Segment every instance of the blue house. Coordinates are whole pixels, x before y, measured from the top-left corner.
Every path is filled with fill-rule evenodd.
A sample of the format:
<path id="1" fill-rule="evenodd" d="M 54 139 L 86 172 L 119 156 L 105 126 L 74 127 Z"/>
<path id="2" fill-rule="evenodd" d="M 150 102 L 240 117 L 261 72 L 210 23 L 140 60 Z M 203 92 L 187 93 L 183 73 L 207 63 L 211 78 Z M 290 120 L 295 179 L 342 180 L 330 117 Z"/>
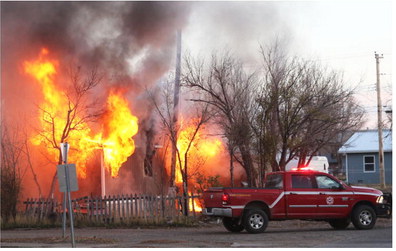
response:
<path id="1" fill-rule="evenodd" d="M 380 184 L 379 157 L 378 130 L 368 130 L 366 131 L 358 131 L 354 133 L 338 151 L 338 152 L 342 157 L 342 167 L 346 174 L 346 182 L 353 184 Z M 392 130 L 383 130 L 384 167 L 385 171 L 385 184 L 392 184 Z"/>

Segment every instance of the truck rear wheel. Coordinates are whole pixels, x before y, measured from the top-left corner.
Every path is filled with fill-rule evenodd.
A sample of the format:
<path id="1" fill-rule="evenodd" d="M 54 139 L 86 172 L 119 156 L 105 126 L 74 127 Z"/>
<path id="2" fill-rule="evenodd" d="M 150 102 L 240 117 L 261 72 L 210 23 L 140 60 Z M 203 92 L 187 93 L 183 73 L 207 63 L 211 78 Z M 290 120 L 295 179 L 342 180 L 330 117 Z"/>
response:
<path id="1" fill-rule="evenodd" d="M 258 209 L 252 209 L 247 211 L 244 215 L 243 220 L 243 225 L 248 233 L 260 233 L 264 232 L 268 224 L 268 218 L 267 214 L 263 211 Z"/>
<path id="2" fill-rule="evenodd" d="M 350 224 L 351 220 L 348 218 L 344 218 L 346 219 L 338 219 L 330 220 L 329 223 L 334 229 L 338 230 L 342 230 L 347 228 Z"/>
<path id="3" fill-rule="evenodd" d="M 355 208 L 352 213 L 352 222 L 356 229 L 363 230 L 371 229 L 374 227 L 377 218 L 374 210 L 371 206 L 365 205 L 360 205 Z"/>
<path id="4" fill-rule="evenodd" d="M 239 224 L 239 220 L 238 218 L 224 217 L 223 217 L 222 221 L 224 226 L 228 231 L 233 232 L 239 232 L 243 231 L 244 227 L 242 224 Z"/>

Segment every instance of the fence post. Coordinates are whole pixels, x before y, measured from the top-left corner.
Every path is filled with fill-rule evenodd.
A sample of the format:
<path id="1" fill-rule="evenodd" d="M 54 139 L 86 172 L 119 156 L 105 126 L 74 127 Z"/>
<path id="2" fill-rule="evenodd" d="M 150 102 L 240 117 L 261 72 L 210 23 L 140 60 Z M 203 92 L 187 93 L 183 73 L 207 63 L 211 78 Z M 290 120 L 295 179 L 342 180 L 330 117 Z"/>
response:
<path id="1" fill-rule="evenodd" d="M 139 219 L 143 218 L 142 205 L 143 201 L 142 199 L 142 195 L 138 195 L 138 215 Z"/>
<path id="2" fill-rule="evenodd" d="M 122 216 L 121 220 L 122 219 L 121 221 L 124 221 L 125 219 L 125 206 L 126 202 L 124 198 L 124 194 L 122 194 L 121 197 L 121 212 Z"/>
<path id="3" fill-rule="evenodd" d="M 118 194 L 116 197 L 116 204 L 115 204 L 117 209 L 117 213 L 116 214 L 119 222 L 121 220 L 121 216 L 120 201 L 120 197 Z"/>
<path id="4" fill-rule="evenodd" d="M 25 210 L 25 216 L 29 215 L 28 214 L 29 205 L 30 199 L 28 198 L 26 199 L 28 200 L 23 203 L 26 205 Z"/>
<path id="5" fill-rule="evenodd" d="M 116 196 L 113 195 L 112 197 L 113 201 L 113 222 L 116 222 L 117 213 L 117 209 L 116 205 L 117 207 L 116 202 L 117 204 L 116 200 Z"/>
<path id="6" fill-rule="evenodd" d="M 138 197 L 136 193 L 135 194 L 135 204 L 134 202 L 135 210 L 135 218 L 138 219 L 139 219 L 139 210 Z"/>
<path id="7" fill-rule="evenodd" d="M 154 200 L 152 195 L 149 195 L 148 199 L 149 207 L 149 218 L 151 221 L 152 223 L 154 216 L 154 209 L 153 211 L 154 204 Z"/>
<path id="8" fill-rule="evenodd" d="M 127 203 L 127 210 L 126 215 L 127 213 L 127 219 L 128 223 L 129 223 L 131 219 L 130 216 L 130 205 L 131 201 L 130 197 L 131 197 L 130 195 L 126 195 L 127 199 L 126 197 Z"/>
<path id="9" fill-rule="evenodd" d="M 41 221 L 43 217 L 44 205 L 44 199 L 41 199 L 39 200 L 40 204 L 40 208 L 39 221 Z"/>
<path id="10" fill-rule="evenodd" d="M 155 196 L 155 205 L 156 203 L 155 207 L 156 221 L 158 223 L 159 223 L 161 218 L 161 196 L 159 195 L 157 196 Z"/>
<path id="11" fill-rule="evenodd" d="M 98 208 L 98 198 L 96 195 L 95 200 L 95 204 L 94 202 L 95 210 L 95 219 L 97 223 L 99 221 Z"/>
<path id="12" fill-rule="evenodd" d="M 111 196 L 109 196 L 108 195 L 107 200 L 108 214 L 109 212 L 108 217 L 108 222 L 111 222 L 112 220 L 112 210 L 111 206 L 112 208 Z"/>
<path id="13" fill-rule="evenodd" d="M 45 217 L 45 215 L 47 206 L 48 198 L 46 199 L 43 198 L 42 201 L 42 214 L 40 215 L 42 215 L 41 219 L 42 217 L 42 221 Z"/>
<path id="14" fill-rule="evenodd" d="M 91 198 L 89 195 L 87 198 L 87 210 L 88 218 L 91 222 L 91 214 L 92 216 L 91 211 Z"/>
<path id="15" fill-rule="evenodd" d="M 145 222 L 146 222 L 146 201 L 147 203 L 146 199 L 146 195 L 140 195 L 141 197 L 141 209 L 142 215 L 141 215 Z"/>
<path id="16" fill-rule="evenodd" d="M 108 215 L 108 209 L 107 205 L 108 205 L 107 201 L 107 197 L 106 194 L 103 198 L 103 200 L 104 206 L 103 204 L 104 210 L 104 217 L 103 219 L 104 223 L 107 223 L 109 213 Z"/>

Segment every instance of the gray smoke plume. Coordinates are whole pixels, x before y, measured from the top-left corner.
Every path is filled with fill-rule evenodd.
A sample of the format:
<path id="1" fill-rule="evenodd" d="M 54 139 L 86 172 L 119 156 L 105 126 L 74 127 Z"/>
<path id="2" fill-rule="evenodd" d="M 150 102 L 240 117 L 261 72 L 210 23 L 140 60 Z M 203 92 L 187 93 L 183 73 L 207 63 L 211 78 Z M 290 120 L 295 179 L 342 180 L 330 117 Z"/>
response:
<path id="1" fill-rule="evenodd" d="M 169 68 L 174 56 L 175 31 L 181 28 L 186 24 L 189 13 L 189 5 L 185 3 L 171 2 L 2 2 L 2 36 L 3 66 L 7 65 L 9 61 L 23 55 L 36 54 L 40 47 L 46 47 L 52 52 L 60 55 L 63 60 L 76 58 L 78 63 L 88 67 L 97 66 L 100 70 L 105 71 L 111 80 L 127 85 L 150 85 Z"/>

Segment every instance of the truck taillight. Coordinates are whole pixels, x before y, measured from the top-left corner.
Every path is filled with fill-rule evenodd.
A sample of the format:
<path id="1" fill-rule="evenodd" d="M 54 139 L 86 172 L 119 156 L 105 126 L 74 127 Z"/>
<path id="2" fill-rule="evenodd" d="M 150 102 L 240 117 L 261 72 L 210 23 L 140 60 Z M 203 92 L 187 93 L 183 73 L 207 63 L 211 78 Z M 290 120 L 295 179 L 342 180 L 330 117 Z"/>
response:
<path id="1" fill-rule="evenodd" d="M 229 201 L 229 194 L 225 193 L 222 195 L 222 200 L 223 204 L 227 204 Z"/>

